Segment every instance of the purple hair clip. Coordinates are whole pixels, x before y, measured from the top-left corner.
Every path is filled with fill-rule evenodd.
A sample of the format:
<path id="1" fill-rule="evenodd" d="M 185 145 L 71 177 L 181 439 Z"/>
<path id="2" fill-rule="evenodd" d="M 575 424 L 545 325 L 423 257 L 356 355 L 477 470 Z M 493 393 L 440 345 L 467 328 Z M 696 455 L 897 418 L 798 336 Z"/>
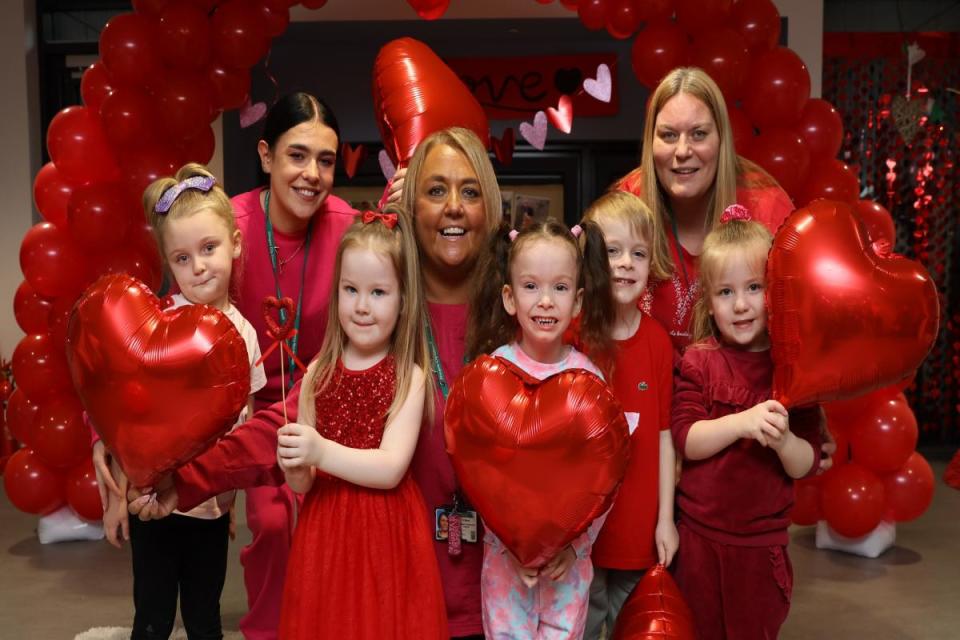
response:
<path id="1" fill-rule="evenodd" d="M 511 242 L 515 241 L 516 238 L 519 234 L 518 230 L 514 229 L 512 229 L 509 233 L 508 235 Z"/>
<path id="2" fill-rule="evenodd" d="M 722 214 L 720 218 L 720 224 L 725 223 L 733 220 L 748 221 L 752 219 L 748 209 L 740 204 L 734 204 L 727 207 Z"/>
<path id="3" fill-rule="evenodd" d="M 570 232 L 575 238 L 579 238 L 583 230 L 581 226 L 578 224 L 570 228 Z"/>
<path id="4" fill-rule="evenodd" d="M 216 183 L 215 178 L 208 176 L 194 176 L 184 180 L 169 188 L 164 192 L 154 207 L 154 211 L 159 214 L 164 214 L 168 213 L 177 197 L 187 190 L 194 189 L 204 192 L 209 192 Z"/>

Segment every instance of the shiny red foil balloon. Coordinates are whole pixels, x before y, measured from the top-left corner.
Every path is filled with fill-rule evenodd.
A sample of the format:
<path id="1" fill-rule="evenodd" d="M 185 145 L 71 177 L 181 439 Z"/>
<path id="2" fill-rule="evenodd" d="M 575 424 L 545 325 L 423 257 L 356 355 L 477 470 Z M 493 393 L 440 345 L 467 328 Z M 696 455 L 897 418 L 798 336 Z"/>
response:
<path id="1" fill-rule="evenodd" d="M 69 324 L 67 354 L 74 385 L 91 420 L 106 445 L 118 459 L 134 487 L 151 486 L 158 477 L 202 452 L 231 427 L 249 395 L 249 361 L 245 343 L 229 319 L 216 309 L 202 305 L 186 306 L 170 312 L 162 312 L 160 302 L 143 284 L 126 275 L 108 275 L 100 279 L 81 297 Z"/>
<path id="2" fill-rule="evenodd" d="M 818 201 L 790 215 L 776 235 L 767 263 L 767 309 L 774 367 L 773 396 L 789 407 L 847 398 L 899 382 L 919 366 L 928 353 L 939 329 L 939 306 L 937 289 L 926 270 L 918 263 L 894 254 L 879 256 L 873 250 L 850 205 L 831 201 Z"/>
<path id="3" fill-rule="evenodd" d="M 453 126 L 468 128 L 478 135 L 485 147 L 489 148 L 489 126 L 486 114 L 474 96 L 453 71 L 426 44 L 410 38 L 401 38 L 387 43 L 379 52 L 374 63 L 372 91 L 376 118 L 385 149 L 397 168 L 405 166 L 419 142 L 434 132 Z"/>
<path id="4" fill-rule="evenodd" d="M 444 420 L 447 448 L 463 490 L 486 524 L 525 567 L 541 567 L 589 527 L 593 520 L 607 511 L 623 477 L 629 457 L 628 430 L 620 404 L 600 378 L 581 370 L 569 370 L 539 381 L 506 360 L 483 355 L 464 368 L 448 396 Z"/>
<path id="5" fill-rule="evenodd" d="M 870 243 L 885 242 L 892 247 L 896 241 L 896 233 L 895 224 L 890 213 L 880 204 L 872 200 L 862 199 L 856 203 L 857 214 L 866 229 Z"/>
<path id="6" fill-rule="evenodd" d="M 636 586 L 622 608 L 612 635 L 611 640 L 695 640 L 696 636 L 692 613 L 670 574 L 663 565 L 659 564 L 648 570 Z"/>

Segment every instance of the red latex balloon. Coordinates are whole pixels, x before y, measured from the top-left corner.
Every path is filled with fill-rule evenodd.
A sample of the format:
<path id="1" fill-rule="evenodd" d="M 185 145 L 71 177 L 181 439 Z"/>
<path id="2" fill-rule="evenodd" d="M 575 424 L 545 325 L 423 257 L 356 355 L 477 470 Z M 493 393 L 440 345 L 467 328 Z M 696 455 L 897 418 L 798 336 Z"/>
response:
<path id="1" fill-rule="evenodd" d="M 856 211 L 860 220 L 865 226 L 869 243 L 885 242 L 891 247 L 896 243 L 896 231 L 894 222 L 890 213 L 880 204 L 871 200 L 861 199 L 856 204 Z"/>
<path id="2" fill-rule="evenodd" d="M 262 23 L 266 35 L 271 38 L 281 35 L 287 28 L 290 21 L 289 8 L 272 8 L 264 3 L 259 5 L 254 5 L 258 16 Z"/>
<path id="3" fill-rule="evenodd" d="M 99 113 L 103 101 L 114 89 L 111 79 L 105 65 L 101 61 L 96 61 L 87 68 L 81 79 L 81 95 L 84 105 L 95 113 Z"/>
<path id="4" fill-rule="evenodd" d="M 42 462 L 31 449 L 25 448 L 14 453 L 8 461 L 3 476 L 6 493 L 12 504 L 21 511 L 38 515 L 44 515 L 53 512 L 64 504 L 64 479 Z"/>
<path id="5" fill-rule="evenodd" d="M 638 80 L 652 90 L 668 72 L 685 63 L 689 45 L 687 35 L 682 29 L 671 22 L 649 23 L 635 38 L 631 51 L 633 71 Z"/>
<path id="6" fill-rule="evenodd" d="M 118 84 L 138 87 L 143 85 L 162 70 L 162 65 L 158 37 L 158 22 L 133 12 L 112 17 L 101 33 L 99 43 L 100 56 L 112 79 Z"/>
<path id="7" fill-rule="evenodd" d="M 794 504 L 790 514 L 793 523 L 802 526 L 807 526 L 816 524 L 820 518 L 819 489 L 818 478 L 804 478 L 796 481 L 794 487 Z"/>
<path id="8" fill-rule="evenodd" d="M 749 64 L 749 52 L 741 35 L 730 28 L 721 27 L 707 30 L 702 30 L 693 38 L 692 64 L 703 69 L 717 84 L 728 101 L 738 98 L 742 92 Z"/>
<path id="9" fill-rule="evenodd" d="M 34 433 L 32 446 L 36 454 L 51 468 L 64 469 L 74 467 L 90 455 L 90 431 L 83 421 L 82 414 L 83 409 L 72 390 L 68 395 L 48 399 L 40 407 L 34 426 Z"/>
<path id="10" fill-rule="evenodd" d="M 572 11 L 577 11 L 580 0 L 560 0 L 561 5 L 565 8 Z"/>
<path id="11" fill-rule="evenodd" d="M 242 0 L 230 0 L 218 6 L 212 20 L 212 30 L 215 58 L 227 66 L 244 70 L 248 69 L 265 55 L 269 47 L 270 40 L 267 36 L 254 8 Z"/>
<path id="12" fill-rule="evenodd" d="M 407 2 L 417 13 L 420 17 L 426 20 L 435 20 L 440 18 L 445 12 L 450 4 L 450 0 L 407 0 Z"/>
<path id="13" fill-rule="evenodd" d="M 629 455 L 628 433 L 622 409 L 610 391 L 596 376 L 569 370 L 539 382 L 506 360 L 482 355 L 464 368 L 448 396 L 444 425 L 447 448 L 466 494 L 487 525 L 526 567 L 541 567 L 609 508 L 626 468 Z M 557 474 L 563 474 L 564 483 L 556 482 Z"/>
<path id="14" fill-rule="evenodd" d="M 913 452 L 901 469 L 884 477 L 884 485 L 888 511 L 888 515 L 898 522 L 904 522 L 916 519 L 926 511 L 932 501 L 935 484 L 935 480 L 932 468 L 920 453 Z"/>
<path id="15" fill-rule="evenodd" d="M 157 17 L 160 15 L 164 8 L 171 0 L 132 0 L 132 6 L 137 13 L 149 16 Z"/>
<path id="16" fill-rule="evenodd" d="M 878 474 L 891 473 L 902 467 L 915 449 L 918 438 L 918 429 L 915 416 L 901 393 L 893 398 L 872 405 L 850 426 L 849 433 L 852 459 Z"/>
<path id="17" fill-rule="evenodd" d="M 641 22 L 641 17 L 637 0 L 606 0 L 605 25 L 609 34 L 616 39 L 626 39 L 633 35 L 638 29 Z"/>
<path id="18" fill-rule="evenodd" d="M 772 0 L 737 0 L 733 5 L 731 12 L 731 26 L 742 35 L 752 53 L 757 53 L 772 49 L 778 44 L 781 28 L 781 20 L 779 12 Z"/>
<path id="19" fill-rule="evenodd" d="M 62 229 L 65 229 L 67 203 L 75 187 L 67 181 L 52 162 L 48 162 L 40 170 L 34 180 L 33 188 L 34 202 L 44 219 Z"/>
<path id="20" fill-rule="evenodd" d="M 51 298 L 68 293 L 79 291 L 86 285 L 89 277 L 89 266 L 85 257 L 75 246 L 67 233 L 58 229 L 52 224 L 45 222 L 36 225 L 29 230 L 21 242 L 20 255 L 20 265 L 25 278 L 39 294 Z"/>
<path id="21" fill-rule="evenodd" d="M 696 636 L 692 613 L 670 574 L 663 565 L 659 564 L 647 571 L 631 593 L 621 610 L 611 637 L 612 640 L 695 640 Z"/>
<path id="22" fill-rule="evenodd" d="M 74 384 L 93 423 L 108 449 L 117 457 L 134 487 L 151 486 L 160 476 L 200 453 L 231 427 L 249 395 L 249 363 L 245 343 L 229 319 L 218 310 L 199 304 L 164 313 L 159 300 L 141 283 L 127 276 L 109 275 L 96 282 L 79 301 L 69 326 L 68 357 Z"/>
<path id="23" fill-rule="evenodd" d="M 65 353 L 67 330 L 69 319 L 74 305 L 79 297 L 79 295 L 68 294 L 60 297 L 53 300 L 48 323 L 48 334 L 53 343 L 54 348 Z"/>
<path id="24" fill-rule="evenodd" d="M 301 4 L 308 9 L 317 9 L 321 8 L 326 5 L 327 0 L 301 0 Z"/>
<path id="25" fill-rule="evenodd" d="M 177 71 L 166 76 L 164 83 L 157 88 L 156 97 L 160 123 L 173 140 L 189 139 L 201 134 L 203 129 L 209 125 L 214 108 L 214 96 L 207 84 L 206 79 L 202 74 L 183 71 Z"/>
<path id="26" fill-rule="evenodd" d="M 18 441 L 29 448 L 33 440 L 34 430 L 34 425 L 38 412 L 38 407 L 30 401 L 20 388 L 15 388 L 7 400 L 6 415 L 6 424 L 12 436 Z"/>
<path id="27" fill-rule="evenodd" d="M 197 135 L 192 138 L 184 140 L 178 148 L 181 164 L 192 162 L 203 164 L 207 164 L 212 158 L 215 152 L 216 140 L 213 130 L 210 126 L 206 126 Z"/>
<path id="28" fill-rule="evenodd" d="M 82 518 L 93 521 L 102 520 L 103 512 L 99 494 L 96 475 L 91 458 L 88 454 L 80 464 L 76 465 L 66 474 L 66 499 L 69 506 Z"/>
<path id="29" fill-rule="evenodd" d="M 661 21 L 668 20 L 673 16 L 675 9 L 675 0 L 643 0 L 638 3 L 638 9 L 642 20 L 646 22 Z"/>
<path id="30" fill-rule="evenodd" d="M 18 287 L 14 299 L 14 315 L 18 325 L 26 334 L 43 333 L 46 329 L 51 307 L 51 301 L 37 293 L 27 281 L 23 281 Z"/>
<path id="31" fill-rule="evenodd" d="M 52 120 L 47 132 L 47 148 L 53 162 L 64 179 L 75 184 L 115 180 L 119 173 L 116 161 L 111 151 L 97 115 L 86 107 L 72 106 L 60 111 Z"/>
<path id="32" fill-rule="evenodd" d="M 803 137 L 812 158 L 818 159 L 834 158 L 839 152 L 843 138 L 843 124 L 840 115 L 830 103 L 818 98 L 811 98 L 806 103 L 802 112 L 798 129 Z"/>
<path id="33" fill-rule="evenodd" d="M 206 12 L 193 3 L 182 0 L 175 0 L 165 6 L 159 16 L 159 53 L 167 66 L 193 70 L 206 68 L 211 58 L 211 32 L 210 21 Z"/>
<path id="34" fill-rule="evenodd" d="M 881 388 L 866 394 L 856 396 L 843 400 L 832 401 L 824 404 L 825 409 L 831 430 L 838 429 L 845 432 L 850 425 L 872 406 L 883 403 L 898 396 L 901 391 L 898 384 Z"/>
<path id="35" fill-rule="evenodd" d="M 800 120 L 803 108 L 810 96 L 810 77 L 806 66 L 796 53 L 785 47 L 778 47 L 770 51 L 763 53 L 754 60 L 748 72 L 743 94 L 743 106 L 753 123 L 762 130 L 769 127 L 791 127 Z"/>
<path id="36" fill-rule="evenodd" d="M 214 105 L 225 110 L 237 109 L 243 106 L 249 97 L 250 85 L 250 72 L 237 70 L 215 64 L 209 69 L 208 77 L 214 96 Z"/>
<path id="37" fill-rule="evenodd" d="M 142 216 L 142 209 L 128 196 L 121 183 L 103 183 L 78 188 L 71 198 L 68 210 L 68 226 L 71 236 L 82 246 L 95 251 L 117 246 L 126 234 L 130 222 Z"/>
<path id="38" fill-rule="evenodd" d="M 733 0 L 675 0 L 677 20 L 680 26 L 687 32 L 695 35 L 703 29 L 712 29 L 725 23 L 729 17 Z"/>
<path id="39" fill-rule="evenodd" d="M 858 201 L 860 190 L 859 180 L 855 173 L 842 161 L 832 158 L 828 160 L 821 160 L 813 163 L 808 173 L 807 179 L 796 201 L 804 206 L 821 199 L 833 200 L 852 204 Z"/>
<path id="40" fill-rule="evenodd" d="M 728 115 L 733 133 L 735 149 L 738 155 L 750 157 L 750 150 L 756 136 L 753 127 L 745 113 L 739 107 L 733 107 L 727 106 Z"/>
<path id="41" fill-rule="evenodd" d="M 385 148 L 395 166 L 399 168 L 405 166 L 419 142 L 432 133 L 453 126 L 465 127 L 476 133 L 486 148 L 489 148 L 489 126 L 486 115 L 474 96 L 451 69 L 425 44 L 410 38 L 401 38 L 387 43 L 379 52 L 374 63 L 373 86 L 373 100 L 377 122 Z"/>
<path id="42" fill-rule="evenodd" d="M 159 133 L 157 125 L 159 112 L 154 99 L 138 88 L 119 87 L 104 100 L 100 110 L 100 116 L 103 128 L 111 144 L 117 149 L 150 144 L 155 140 Z"/>
<path id="43" fill-rule="evenodd" d="M 882 520 L 885 508 L 885 496 L 883 483 L 875 474 L 853 461 L 844 465 L 833 468 L 821 478 L 821 492 L 820 501 L 822 513 L 831 528 L 838 533 L 849 538 L 857 538 L 865 535 L 874 529 Z"/>
<path id="44" fill-rule="evenodd" d="M 151 228 L 147 223 L 139 223 L 132 226 L 121 248 L 104 256 L 97 264 L 99 272 L 105 274 L 125 274 L 145 284 L 153 291 L 158 291 L 162 281 L 162 264 L 157 244 Z"/>
<path id="45" fill-rule="evenodd" d="M 18 386 L 30 400 L 39 405 L 48 398 L 71 392 L 72 386 L 64 352 L 50 338 L 48 334 L 34 334 L 25 337 L 19 342 L 13 354 L 12 363 L 15 379 Z"/>
<path id="46" fill-rule="evenodd" d="M 122 157 L 123 177 L 129 195 L 141 199 L 144 191 L 151 183 L 161 177 L 174 175 L 181 165 L 179 155 L 174 148 L 161 144 L 157 144 L 142 148 L 131 149 Z"/>
<path id="47" fill-rule="evenodd" d="M 791 214 L 777 233 L 767 261 L 767 309 L 774 367 L 773 395 L 789 407 L 852 397 L 901 381 L 924 360 L 937 334 L 939 319 L 938 290 L 922 265 L 897 255 L 877 256 L 869 245 L 849 204 L 821 200 Z"/>
<path id="48" fill-rule="evenodd" d="M 606 4 L 607 0 L 581 0 L 578 5 L 577 9 L 579 18 L 582 24 L 589 30 L 596 31 L 604 28 L 606 24 Z"/>
<path id="49" fill-rule="evenodd" d="M 790 196 L 796 199 L 804 183 L 810 164 L 810 156 L 802 138 L 795 130 L 772 128 L 763 130 L 752 141 L 749 151 L 744 154 L 771 174 Z"/>

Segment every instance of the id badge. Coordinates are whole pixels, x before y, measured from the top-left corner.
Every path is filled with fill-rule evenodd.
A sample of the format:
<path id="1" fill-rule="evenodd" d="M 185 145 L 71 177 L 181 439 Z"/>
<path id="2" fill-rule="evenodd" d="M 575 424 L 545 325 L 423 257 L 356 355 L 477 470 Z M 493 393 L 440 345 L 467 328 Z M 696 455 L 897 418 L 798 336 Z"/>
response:
<path id="1" fill-rule="evenodd" d="M 477 543 L 478 535 L 478 519 L 476 511 L 468 509 L 459 511 L 459 515 L 461 539 L 465 542 L 470 543 Z"/>
<path id="2" fill-rule="evenodd" d="M 453 511 L 453 505 L 445 505 L 435 509 L 435 541 L 447 541 L 449 537 L 449 530 L 450 516 Z"/>

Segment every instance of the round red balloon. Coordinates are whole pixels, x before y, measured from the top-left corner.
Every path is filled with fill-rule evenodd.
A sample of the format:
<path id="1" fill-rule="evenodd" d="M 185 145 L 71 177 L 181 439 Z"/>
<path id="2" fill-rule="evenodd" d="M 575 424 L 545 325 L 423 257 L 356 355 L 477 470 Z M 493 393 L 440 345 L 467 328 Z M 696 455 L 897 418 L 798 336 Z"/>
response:
<path id="1" fill-rule="evenodd" d="M 213 130 L 210 126 L 206 126 L 195 136 L 189 139 L 184 140 L 178 147 L 178 151 L 181 159 L 181 164 L 185 164 L 191 162 L 203 164 L 207 164 L 212 158 L 215 152 L 216 140 Z"/>
<path id="2" fill-rule="evenodd" d="M 880 523 L 885 511 L 885 495 L 883 482 L 871 471 L 854 462 L 830 469 L 821 479 L 821 494 L 820 501 L 822 513 L 832 529 L 841 535 L 851 538 L 856 538 L 866 535 Z"/>
<path id="3" fill-rule="evenodd" d="M 791 127 L 800 120 L 803 108 L 810 96 L 811 81 L 807 67 L 796 53 L 789 49 L 781 46 L 761 54 L 755 59 L 748 72 L 742 99 L 743 105 L 752 122 L 761 129 L 772 127 Z"/>
<path id="4" fill-rule="evenodd" d="M 7 463 L 3 477 L 5 490 L 10 501 L 19 511 L 39 515 L 43 515 L 53 512 L 64 504 L 64 480 L 62 476 L 44 464 L 31 449 L 25 448 L 14 453 Z"/>
<path id="5" fill-rule="evenodd" d="M 810 156 L 802 138 L 796 131 L 790 129 L 772 128 L 763 130 L 752 141 L 748 151 L 744 154 L 771 174 L 793 199 L 796 199 L 804 183 L 810 164 Z"/>
<path id="6" fill-rule="evenodd" d="M 831 158 L 813 163 L 808 173 L 807 178 L 796 201 L 803 207 L 820 199 L 833 200 L 853 204 L 859 199 L 860 185 L 858 177 L 846 164 L 839 160 Z"/>
<path id="7" fill-rule="evenodd" d="M 77 248 L 68 234 L 46 221 L 36 225 L 29 230 L 21 242 L 20 255 L 20 263 L 23 274 L 35 291 L 46 297 L 53 298 L 64 294 L 77 292 L 83 289 L 89 281 L 89 265 L 85 255 Z"/>
<path id="8" fill-rule="evenodd" d="M 856 204 L 856 211 L 867 232 L 867 236 L 870 243 L 885 242 L 892 248 L 896 241 L 896 233 L 895 224 L 890 213 L 880 204 L 871 200 L 861 199 Z"/>
<path id="9" fill-rule="evenodd" d="M 40 170 L 34 180 L 33 188 L 34 202 L 44 219 L 62 229 L 65 228 L 67 208 L 67 203 L 75 187 L 65 179 L 57 168 L 52 162 L 48 162 Z"/>
<path id="10" fill-rule="evenodd" d="M 685 63 L 689 44 L 687 34 L 673 22 L 650 23 L 638 34 L 634 41 L 631 52 L 632 67 L 635 75 L 641 84 L 653 89 L 668 72 Z"/>
<path id="11" fill-rule="evenodd" d="M 103 511 L 100 499 L 96 475 L 91 458 L 88 454 L 82 462 L 71 469 L 66 475 L 66 499 L 69 506 L 82 518 L 95 521 L 103 519 Z"/>
<path id="12" fill-rule="evenodd" d="M 152 182 L 162 177 L 174 175 L 180 166 L 180 157 L 175 149 L 164 144 L 157 144 L 146 147 L 131 149 L 124 155 L 122 165 L 124 173 L 123 177 L 127 188 L 128 194 L 136 198 L 141 198 L 144 191 Z"/>
<path id="13" fill-rule="evenodd" d="M 641 20 L 638 4 L 635 0 L 606 0 L 605 25 L 609 34 L 617 39 L 626 39 L 633 35 L 639 27 Z"/>
<path id="14" fill-rule="evenodd" d="M 732 129 L 736 153 L 741 156 L 750 157 L 750 149 L 756 136 L 753 126 L 744 112 L 740 108 L 731 106 L 727 105 L 728 116 Z"/>
<path id="15" fill-rule="evenodd" d="M 582 24 L 589 30 L 596 31 L 604 28 L 606 24 L 606 0 L 581 0 L 578 5 L 577 9 L 579 18 Z"/>
<path id="16" fill-rule="evenodd" d="M 261 5 L 255 5 L 258 16 L 262 22 L 264 31 L 268 37 L 272 38 L 280 35 L 285 31 L 289 24 L 290 18 L 288 8 L 272 8 L 265 4 Z"/>
<path id="17" fill-rule="evenodd" d="M 86 107 L 72 106 L 60 111 L 52 120 L 47 132 L 47 148 L 53 162 L 64 179 L 75 184 L 109 181 L 115 179 L 119 175 L 119 170 L 100 123 L 99 117 Z"/>
<path id="18" fill-rule="evenodd" d="M 81 79 L 81 95 L 84 105 L 97 114 L 102 106 L 103 101 L 114 89 L 111 79 L 105 65 L 99 61 L 92 64 L 86 70 Z"/>
<path id="19" fill-rule="evenodd" d="M 48 334 L 52 341 L 56 349 L 65 351 L 65 345 L 69 318 L 75 303 L 80 296 L 71 294 L 59 297 L 53 300 L 52 307 L 50 313 L 48 327 Z"/>
<path id="20" fill-rule="evenodd" d="M 227 110 L 237 109 L 243 106 L 249 98 L 250 84 L 250 72 L 228 68 L 218 64 L 213 64 L 208 71 L 208 78 L 214 94 L 214 106 Z"/>
<path id="21" fill-rule="evenodd" d="M 40 404 L 48 398 L 72 392 L 72 385 L 64 353 L 47 334 L 34 334 L 24 337 L 18 344 L 13 355 L 12 362 L 14 377 L 18 386 L 33 402 Z"/>
<path id="22" fill-rule="evenodd" d="M 156 97 L 160 122 L 173 141 L 198 136 L 211 120 L 211 114 L 215 111 L 213 103 L 214 97 L 208 86 L 205 77 L 198 73 L 177 71 L 168 75 L 163 83 L 157 90 Z"/>
<path id="23" fill-rule="evenodd" d="M 407 0 L 407 2 L 417 13 L 420 17 L 426 20 L 435 20 L 440 18 L 445 12 L 450 4 L 450 0 Z"/>
<path id="24" fill-rule="evenodd" d="M 78 188 L 71 198 L 68 210 L 68 227 L 73 238 L 82 246 L 94 251 L 116 247 L 126 234 L 131 221 L 142 218 L 143 213 L 137 202 L 133 201 L 120 183 L 103 183 Z"/>
<path id="25" fill-rule="evenodd" d="M 43 333 L 46 329 L 51 307 L 51 300 L 40 295 L 32 288 L 28 282 L 24 281 L 18 286 L 14 299 L 14 315 L 18 325 L 26 334 Z"/>
<path id="26" fill-rule="evenodd" d="M 749 63 L 749 52 L 741 35 L 730 28 L 717 28 L 708 30 L 703 30 L 694 37 L 693 44 L 692 64 L 703 69 L 717 84 L 728 101 L 739 97 L 743 88 Z"/>
<path id="27" fill-rule="evenodd" d="M 781 19 L 778 11 L 772 0 L 737 0 L 732 7 L 731 16 L 731 26 L 741 34 L 752 52 L 757 53 L 771 49 L 778 45 L 781 27 Z"/>
<path id="28" fill-rule="evenodd" d="M 932 501 L 935 484 L 935 480 L 932 468 L 926 460 L 918 452 L 913 452 L 901 469 L 884 477 L 884 484 L 888 510 L 889 515 L 897 522 L 904 522 L 916 519 L 926 511 Z"/>
<path id="29" fill-rule="evenodd" d="M 641 18 L 645 22 L 652 22 L 669 20 L 673 17 L 675 10 L 675 0 L 643 0 L 637 3 Z"/>
<path id="30" fill-rule="evenodd" d="M 7 400 L 6 415 L 6 424 L 12 436 L 18 441 L 29 448 L 33 440 L 34 425 L 38 411 L 37 405 L 31 402 L 20 388 L 15 388 Z"/>
<path id="31" fill-rule="evenodd" d="M 812 158 L 818 159 L 834 158 L 839 152 L 843 138 L 843 124 L 840 115 L 830 103 L 818 98 L 812 98 L 807 101 L 803 109 L 798 127 Z"/>
<path id="32" fill-rule="evenodd" d="M 159 16 L 159 51 L 165 63 L 169 66 L 192 70 L 205 68 L 210 61 L 211 53 L 211 34 L 210 21 L 205 10 L 186 0 L 175 0 L 164 7 Z"/>
<path id="33" fill-rule="evenodd" d="M 270 40 L 266 34 L 253 6 L 239 0 L 229 0 L 218 6 L 212 21 L 212 31 L 214 51 L 217 60 L 230 67 L 246 70 L 262 58 L 269 48 Z"/>
<path id="34" fill-rule="evenodd" d="M 48 465 L 53 468 L 64 469 L 75 466 L 90 454 L 90 433 L 82 418 L 83 408 L 71 389 L 69 395 L 46 399 L 41 406 L 34 427 L 33 448 L 37 455 Z"/>
<path id="35" fill-rule="evenodd" d="M 795 482 L 794 493 L 794 504 L 790 514 L 791 519 L 794 524 L 802 526 L 807 526 L 816 524 L 820 518 L 819 478 L 803 478 Z"/>
<path id="36" fill-rule="evenodd" d="M 104 100 L 100 110 L 100 117 L 106 134 L 112 145 L 118 149 L 151 144 L 158 136 L 157 124 L 159 115 L 154 98 L 148 97 L 143 89 L 131 87 L 119 87 Z"/>
<path id="37" fill-rule="evenodd" d="M 114 16 L 102 30 L 99 42 L 100 56 L 115 83 L 131 86 L 142 86 L 162 70 L 162 66 L 158 38 L 158 23 L 142 15 L 128 13 Z"/>
<path id="38" fill-rule="evenodd" d="M 733 0 L 675 0 L 677 20 L 680 26 L 685 29 L 688 33 L 695 34 L 705 29 L 712 29 L 725 23 L 729 16 Z"/>
<path id="39" fill-rule="evenodd" d="M 918 429 L 915 416 L 901 393 L 893 398 L 879 402 L 869 407 L 858 417 L 849 430 L 852 459 L 878 474 L 891 473 L 902 467 L 915 449 L 918 438 Z"/>

